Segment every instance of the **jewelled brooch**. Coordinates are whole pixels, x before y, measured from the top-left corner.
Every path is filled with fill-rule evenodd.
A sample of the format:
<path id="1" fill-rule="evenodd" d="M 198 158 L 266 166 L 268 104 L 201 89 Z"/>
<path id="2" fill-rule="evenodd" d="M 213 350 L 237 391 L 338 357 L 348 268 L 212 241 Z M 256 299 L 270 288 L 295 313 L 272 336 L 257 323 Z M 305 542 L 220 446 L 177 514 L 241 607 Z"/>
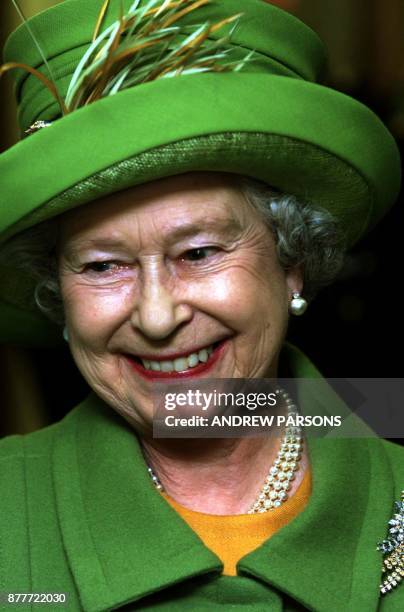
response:
<path id="1" fill-rule="evenodd" d="M 382 572 L 384 578 L 380 586 L 380 591 L 382 595 L 386 594 L 399 585 L 404 575 L 404 489 L 401 493 L 401 500 L 395 502 L 394 506 L 395 510 L 393 517 L 389 522 L 388 537 L 377 545 L 377 550 L 381 551 L 384 555 Z"/>
<path id="2" fill-rule="evenodd" d="M 30 135 L 46 127 L 52 126 L 52 122 L 42 120 L 38 120 L 40 121 L 37 121 L 33 124 L 26 130 L 24 131 L 25 135 Z"/>

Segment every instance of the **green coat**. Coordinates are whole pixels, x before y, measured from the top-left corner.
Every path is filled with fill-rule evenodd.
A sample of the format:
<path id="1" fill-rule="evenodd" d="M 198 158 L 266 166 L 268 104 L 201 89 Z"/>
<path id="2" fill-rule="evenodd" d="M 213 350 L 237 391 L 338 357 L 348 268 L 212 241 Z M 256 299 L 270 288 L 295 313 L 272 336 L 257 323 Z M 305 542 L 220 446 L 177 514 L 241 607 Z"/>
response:
<path id="1" fill-rule="evenodd" d="M 60 422 L 27 436 L 11 436 L 0 441 L 0 592 L 68 592 L 68 606 L 54 605 L 46 609 L 94 612 L 112 610 L 128 604 L 126 610 L 214 612 L 223 609 L 244 612 L 313 610 L 323 612 L 404 612 L 404 584 L 381 599 L 379 593 L 382 558 L 375 545 L 387 535 L 387 524 L 404 483 L 404 448 L 376 438 L 340 439 L 308 439 L 314 490 L 307 506 L 296 519 L 238 563 L 238 577 L 221 576 L 221 562 L 153 487 L 146 469 L 137 438 L 127 424 L 96 396 L 91 395 L 86 401 L 74 409 Z M 294 349 L 289 349 L 289 367 L 296 377 L 320 376 L 308 360 Z M 31 610 L 30 606 L 20 605 L 15 610 Z M 2 610 L 15 609 L 3 604 Z"/>

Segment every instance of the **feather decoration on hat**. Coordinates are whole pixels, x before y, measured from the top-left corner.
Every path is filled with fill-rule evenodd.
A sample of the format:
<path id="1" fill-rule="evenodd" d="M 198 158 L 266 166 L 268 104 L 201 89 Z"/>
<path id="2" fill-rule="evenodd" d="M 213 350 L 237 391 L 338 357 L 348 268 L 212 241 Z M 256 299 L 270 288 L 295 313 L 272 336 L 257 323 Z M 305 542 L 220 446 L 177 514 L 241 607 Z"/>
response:
<path id="1" fill-rule="evenodd" d="M 122 10 L 119 19 L 102 30 L 102 26 L 112 0 L 106 0 L 102 3 L 95 28 L 92 42 L 75 69 L 64 100 L 58 91 L 46 58 L 16 0 L 12 0 L 43 58 L 49 77 L 28 65 L 16 62 L 10 62 L 0 67 L 0 75 L 14 68 L 25 69 L 42 81 L 56 99 L 64 115 L 107 96 L 113 95 L 128 88 L 157 79 L 204 72 L 240 71 L 255 53 L 250 51 L 243 59 L 234 59 L 230 38 L 241 14 L 232 15 L 216 23 L 207 22 L 190 25 L 181 24 L 181 18 L 207 4 L 210 0 L 135 0 L 125 15 Z M 220 38 L 214 38 L 210 35 L 231 23 L 235 23 L 229 33 Z M 29 133 L 37 130 L 30 128 Z"/>
<path id="2" fill-rule="evenodd" d="M 30 36 L 40 55 L 41 56 L 50 76 L 50 80 L 37 70 L 23 63 L 17 62 L 9 62 L 0 66 L 0 77 L 10 70 L 19 68 L 27 71 L 39 79 L 51 92 L 58 102 L 62 112 L 62 114 L 66 114 L 66 109 L 63 100 L 58 91 L 54 81 L 51 69 L 45 55 L 42 50 L 40 45 L 35 36 L 21 8 L 16 0 L 12 0 L 12 3 L 15 8 L 17 13 L 22 21 L 25 25 Z"/>

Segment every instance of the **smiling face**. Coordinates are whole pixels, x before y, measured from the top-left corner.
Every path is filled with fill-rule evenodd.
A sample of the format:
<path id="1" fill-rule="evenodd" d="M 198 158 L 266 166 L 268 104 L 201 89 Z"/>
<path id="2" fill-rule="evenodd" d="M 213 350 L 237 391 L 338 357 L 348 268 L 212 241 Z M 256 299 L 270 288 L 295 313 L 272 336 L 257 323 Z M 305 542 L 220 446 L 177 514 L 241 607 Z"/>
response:
<path id="1" fill-rule="evenodd" d="M 285 273 L 277 260 L 273 236 L 253 207 L 245 199 L 234 176 L 216 173 L 198 172 L 162 179 L 109 196 L 63 215 L 60 222 L 59 273 L 71 352 L 81 372 L 95 392 L 136 428 L 140 431 L 150 428 L 153 410 L 152 380 L 158 378 L 176 379 L 180 377 L 227 378 L 276 377 L 279 352 L 287 329 L 288 305 L 292 292 L 301 289 L 300 274 L 296 271 Z"/>

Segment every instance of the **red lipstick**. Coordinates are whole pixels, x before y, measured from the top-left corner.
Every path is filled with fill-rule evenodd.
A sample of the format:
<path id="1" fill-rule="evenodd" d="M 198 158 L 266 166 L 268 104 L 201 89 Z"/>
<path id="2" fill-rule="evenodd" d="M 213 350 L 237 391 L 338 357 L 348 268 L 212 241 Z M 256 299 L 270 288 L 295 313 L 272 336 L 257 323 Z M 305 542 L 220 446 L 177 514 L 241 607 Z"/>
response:
<path id="1" fill-rule="evenodd" d="M 226 340 L 220 342 L 214 349 L 206 363 L 200 363 L 196 366 L 180 372 L 175 371 L 169 372 L 154 371 L 145 369 L 140 361 L 129 355 L 125 355 L 126 358 L 129 364 L 135 371 L 148 380 L 160 380 L 165 379 L 171 380 L 189 378 L 194 377 L 207 372 L 210 370 L 222 355 L 228 342 Z"/>

